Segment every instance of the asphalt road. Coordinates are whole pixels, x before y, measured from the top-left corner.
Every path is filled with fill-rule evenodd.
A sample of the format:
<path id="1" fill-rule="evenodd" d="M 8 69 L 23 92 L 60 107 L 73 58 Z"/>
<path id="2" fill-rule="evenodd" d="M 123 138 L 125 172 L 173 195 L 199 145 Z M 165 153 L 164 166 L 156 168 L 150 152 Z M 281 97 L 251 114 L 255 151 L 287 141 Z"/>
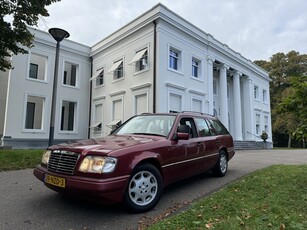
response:
<path id="1" fill-rule="evenodd" d="M 260 150 L 255 151 L 237 151 L 236 155 L 229 163 L 229 170 L 226 176 L 222 178 L 211 177 L 210 173 L 203 174 L 170 186 L 165 189 L 162 198 L 155 209 L 147 213 L 139 214 L 135 214 L 127 213 L 120 205 L 112 206 L 106 206 L 98 204 L 81 201 L 62 196 L 48 189 L 39 181 L 34 177 L 31 170 L 25 170 L 6 172 L 0 172 L 0 229 L 4 230 L 35 229 L 62 229 L 67 230 L 118 229 L 142 229 L 145 225 L 149 225 L 155 221 L 166 217 L 173 213 L 179 212 L 187 207 L 191 202 L 207 195 L 253 171 L 266 167 L 273 164 L 307 164 L 307 150 Z"/>

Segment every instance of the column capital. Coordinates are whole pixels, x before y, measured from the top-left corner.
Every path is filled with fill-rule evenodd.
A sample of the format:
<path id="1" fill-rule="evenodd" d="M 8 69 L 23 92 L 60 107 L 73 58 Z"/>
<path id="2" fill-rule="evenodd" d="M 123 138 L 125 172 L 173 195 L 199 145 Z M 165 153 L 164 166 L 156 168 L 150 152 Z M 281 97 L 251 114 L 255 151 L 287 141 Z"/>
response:
<path id="1" fill-rule="evenodd" d="M 237 78 L 242 77 L 243 74 L 241 74 L 243 73 L 237 70 L 236 69 L 233 73 L 233 77 Z"/>
<path id="2" fill-rule="evenodd" d="M 212 65 L 213 64 L 215 60 L 212 56 L 208 55 L 207 54 L 207 59 L 208 63 Z"/>
<path id="3" fill-rule="evenodd" d="M 217 67 L 218 69 L 223 70 L 229 70 L 230 68 L 230 66 L 224 63 L 220 63 L 222 64 L 218 64 Z"/>

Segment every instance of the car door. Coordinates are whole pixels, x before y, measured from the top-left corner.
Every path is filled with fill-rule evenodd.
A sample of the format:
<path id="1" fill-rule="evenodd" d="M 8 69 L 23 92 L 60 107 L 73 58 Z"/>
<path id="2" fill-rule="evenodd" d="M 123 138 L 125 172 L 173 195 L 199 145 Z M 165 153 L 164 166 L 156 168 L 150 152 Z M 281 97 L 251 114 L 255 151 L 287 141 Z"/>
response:
<path id="1" fill-rule="evenodd" d="M 219 142 L 218 138 L 210 127 L 210 123 L 205 118 L 201 117 L 197 118 L 195 118 L 195 122 L 197 126 L 198 130 L 199 140 L 202 144 L 203 149 L 202 147 L 203 154 L 202 152 L 203 158 L 203 170 L 206 171 L 214 166 L 217 160 L 218 154 L 218 142 Z"/>
<path id="2" fill-rule="evenodd" d="M 169 149 L 167 154 L 168 158 L 166 164 L 163 168 L 164 168 L 167 182 L 172 182 L 186 178 L 196 174 L 200 172 L 203 167 L 202 158 L 201 160 L 202 147 L 199 142 L 196 127 L 193 118 L 189 117 L 185 117 L 180 119 L 179 123 L 176 125 L 185 125 L 189 127 L 190 131 L 190 136 L 188 140 L 177 140 L 171 141 L 171 145 Z"/>

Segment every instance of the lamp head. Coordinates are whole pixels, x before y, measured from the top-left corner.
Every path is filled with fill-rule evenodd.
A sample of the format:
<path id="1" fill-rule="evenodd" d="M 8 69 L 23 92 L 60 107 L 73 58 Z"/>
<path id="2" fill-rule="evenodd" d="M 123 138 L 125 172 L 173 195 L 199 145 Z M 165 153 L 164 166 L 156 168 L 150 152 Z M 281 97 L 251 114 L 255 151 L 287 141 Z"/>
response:
<path id="1" fill-rule="evenodd" d="M 52 36 L 57 42 L 61 42 L 64 38 L 67 38 L 71 35 L 68 32 L 62 29 L 58 28 L 53 28 L 49 29 L 49 32 Z"/>

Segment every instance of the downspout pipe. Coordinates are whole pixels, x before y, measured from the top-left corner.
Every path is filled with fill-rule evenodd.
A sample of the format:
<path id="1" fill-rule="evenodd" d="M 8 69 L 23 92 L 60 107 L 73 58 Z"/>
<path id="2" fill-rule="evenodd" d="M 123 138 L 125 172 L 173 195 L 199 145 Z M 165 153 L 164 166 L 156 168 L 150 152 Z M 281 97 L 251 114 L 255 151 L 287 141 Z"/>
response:
<path id="1" fill-rule="evenodd" d="M 157 69 L 156 71 L 157 65 L 157 32 L 156 34 L 157 23 L 155 19 L 153 22 L 154 26 L 153 37 L 154 42 L 153 40 L 153 113 L 156 113 L 156 89 L 157 91 L 156 82 L 156 77 Z"/>
<path id="2" fill-rule="evenodd" d="M 91 114 L 92 108 L 92 80 L 90 80 L 89 91 L 89 112 L 88 127 L 88 140 L 90 137 L 91 128 L 90 130 L 91 123 L 91 116 L 92 112 Z M 93 59 L 94 58 L 90 57 L 91 70 L 90 73 L 91 71 L 90 78 L 91 78 L 93 74 Z"/>

